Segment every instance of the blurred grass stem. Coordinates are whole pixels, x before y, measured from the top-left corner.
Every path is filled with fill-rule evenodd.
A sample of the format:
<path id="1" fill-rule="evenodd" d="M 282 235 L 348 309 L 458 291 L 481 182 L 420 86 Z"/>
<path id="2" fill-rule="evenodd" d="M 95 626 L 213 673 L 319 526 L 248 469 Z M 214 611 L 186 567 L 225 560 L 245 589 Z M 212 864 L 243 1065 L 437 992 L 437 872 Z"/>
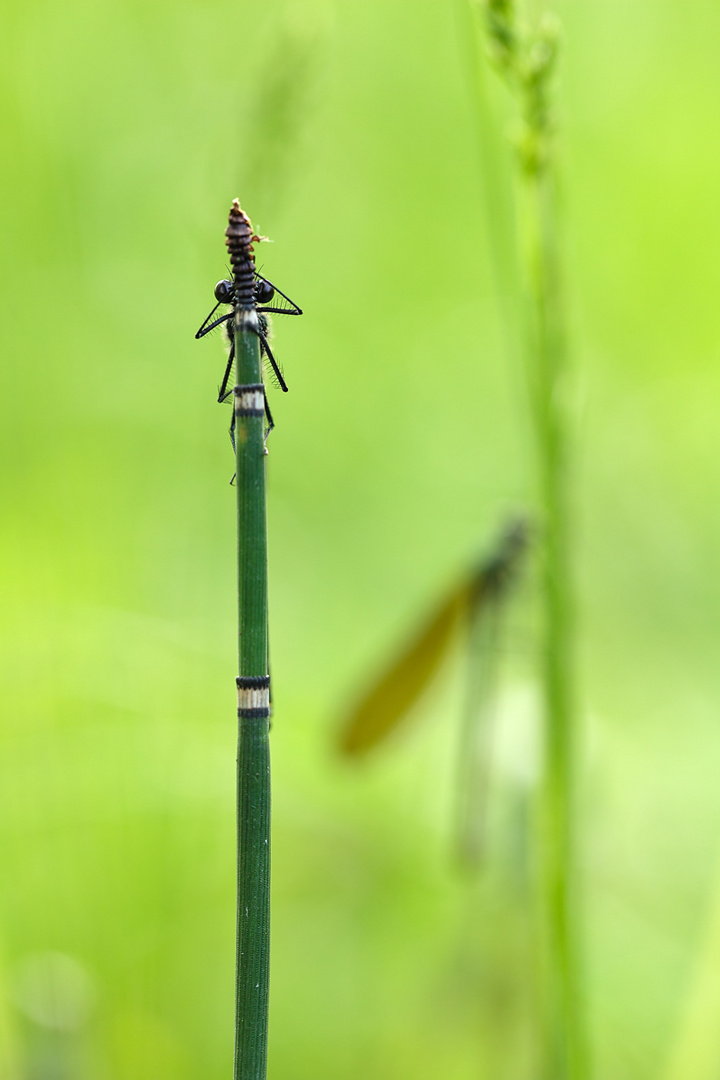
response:
<path id="1" fill-rule="evenodd" d="M 583 1014 L 576 903 L 576 860 L 574 831 L 575 723 L 573 693 L 574 681 L 572 607 L 570 576 L 571 540 L 567 476 L 569 423 L 564 401 L 565 349 L 562 324 L 562 306 L 558 286 L 552 182 L 549 176 L 534 172 L 524 178 L 526 204 L 525 229 L 528 268 L 530 357 L 534 364 L 533 409 L 538 452 L 539 493 L 544 531 L 544 545 L 541 583 L 543 615 L 542 690 L 544 717 L 544 763 L 541 796 L 541 888 L 549 1031 L 551 1036 L 549 1077 L 577 1080 L 586 1076 Z"/>
<path id="2" fill-rule="evenodd" d="M 458 0 L 456 7 L 460 41 L 466 54 L 474 115 L 474 128 L 485 208 L 485 226 L 493 269 L 493 277 L 499 318 L 507 352 L 515 359 L 520 350 L 517 322 L 517 294 L 520 287 L 513 199 L 513 175 L 507 160 L 505 141 L 498 125 L 493 123 L 493 103 L 490 99 L 487 64 L 484 54 L 485 28 L 477 17 L 476 0 Z"/>
<path id="3" fill-rule="evenodd" d="M 519 107 L 521 118 L 517 147 L 527 369 L 537 464 L 538 498 L 543 531 L 541 683 L 544 731 L 544 762 L 539 811 L 539 876 L 545 1060 L 543 1074 L 548 1080 L 585 1080 L 589 1074 L 580 954 L 575 827 L 575 733 L 570 500 L 567 486 L 571 420 L 567 403 L 567 358 L 564 303 L 561 288 L 552 135 L 551 82 L 557 55 L 559 28 L 555 19 L 546 15 L 532 31 L 518 25 L 514 0 L 482 0 L 479 5 L 492 58 Z"/>

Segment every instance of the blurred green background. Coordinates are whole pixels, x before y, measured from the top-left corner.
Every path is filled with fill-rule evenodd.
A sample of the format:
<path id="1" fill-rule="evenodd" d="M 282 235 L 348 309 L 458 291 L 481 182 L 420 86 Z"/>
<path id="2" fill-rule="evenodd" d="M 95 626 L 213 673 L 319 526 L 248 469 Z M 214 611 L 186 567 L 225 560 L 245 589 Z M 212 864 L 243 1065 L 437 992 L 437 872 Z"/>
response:
<path id="1" fill-rule="evenodd" d="M 532 465 L 522 382 L 498 323 L 461 6 L 438 0 L 273 0 L 5 2 L 0 40 L 2 303 L 1 425 L 0 1076 L 3 1080 L 218 1080 L 231 1074 L 233 1008 L 235 671 L 234 518 L 228 412 L 214 402 L 225 359 L 221 338 L 193 341 L 224 265 L 223 227 L 234 195 L 273 242 L 257 253 L 265 272 L 306 309 L 303 320 L 275 320 L 275 343 L 291 392 L 270 397 L 277 425 L 268 457 L 274 697 L 274 914 L 270 1076 L 274 1079 L 528 1077 L 516 919 L 498 886 L 468 886 L 450 871 L 447 848 L 455 705 L 428 711 L 421 725 L 363 768 L 349 769 L 332 754 L 338 712 L 447 581 L 483 548 L 505 513 L 531 499 Z M 720 282 L 719 10 L 711 0 L 562 3 L 565 38 L 560 87 L 561 163 L 578 420 L 575 479 L 583 729 L 583 860 L 586 873 L 589 995 L 597 1076 L 609 1080 L 709 1080 L 720 1072 L 720 723 L 720 460 L 717 298 Z M 532 645 L 521 613 L 502 692 L 509 724 L 531 695 Z M 507 767 L 508 785 L 527 772 L 523 739 Z"/>

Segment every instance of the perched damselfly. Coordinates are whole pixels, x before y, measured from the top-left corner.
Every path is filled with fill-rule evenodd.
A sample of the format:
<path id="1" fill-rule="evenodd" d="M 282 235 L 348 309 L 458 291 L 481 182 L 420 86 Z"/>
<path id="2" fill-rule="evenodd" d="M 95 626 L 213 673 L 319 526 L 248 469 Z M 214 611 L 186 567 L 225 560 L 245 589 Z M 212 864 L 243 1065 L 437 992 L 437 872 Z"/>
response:
<path id="1" fill-rule="evenodd" d="M 525 519 L 515 519 L 506 526 L 494 550 L 453 585 L 404 647 L 398 652 L 346 715 L 339 732 L 339 749 L 347 757 L 359 757 L 376 747 L 401 726 L 438 677 L 453 646 L 464 639 L 468 649 L 468 682 L 458 761 L 456 850 L 464 864 L 476 863 L 480 852 L 482 824 L 479 820 L 484 794 L 489 720 L 494 662 L 503 616 L 529 543 L 529 528 Z"/>
<path id="2" fill-rule="evenodd" d="M 267 314 L 302 315 L 302 310 L 268 279 L 255 272 L 254 295 L 255 309 L 258 314 L 258 327 L 256 331 L 260 341 L 261 352 L 270 364 L 276 383 L 283 392 L 287 392 L 288 388 L 268 342 L 269 330 Z M 225 370 L 218 394 L 218 404 L 231 401 L 233 392 L 235 348 L 234 325 L 235 287 L 231 279 L 222 279 L 215 286 L 214 295 L 217 302 L 195 334 L 196 339 L 202 338 L 218 327 L 224 325 L 230 349 Z M 266 437 L 275 426 L 265 393 L 264 401 L 267 424 Z M 230 430 L 231 440 L 234 448 L 235 419 L 234 414 Z M 222 306 L 230 306 L 230 310 L 216 317 L 216 313 Z"/>

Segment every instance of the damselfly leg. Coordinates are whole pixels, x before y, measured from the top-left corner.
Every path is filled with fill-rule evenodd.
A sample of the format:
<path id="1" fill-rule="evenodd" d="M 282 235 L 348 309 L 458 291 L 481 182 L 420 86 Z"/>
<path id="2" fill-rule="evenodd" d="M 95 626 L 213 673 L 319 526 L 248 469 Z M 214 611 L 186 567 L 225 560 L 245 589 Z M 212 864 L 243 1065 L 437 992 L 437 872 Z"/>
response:
<path id="1" fill-rule="evenodd" d="M 268 279 L 256 272 L 254 290 L 255 309 L 258 314 L 258 326 L 255 331 L 259 339 L 262 356 L 266 357 L 272 369 L 275 381 L 283 392 L 287 392 L 288 388 L 268 341 L 268 314 L 291 315 L 302 315 L 302 309 Z M 215 287 L 214 294 L 217 302 L 201 325 L 195 335 L 195 339 L 201 339 L 220 326 L 224 325 L 229 348 L 229 353 L 217 400 L 220 404 L 231 398 L 234 381 L 235 340 L 233 324 L 235 296 L 235 286 L 231 279 L 222 279 Z M 264 404 L 267 421 L 265 441 L 275 426 L 265 392 Z M 231 442 L 235 451 L 235 418 L 233 414 L 230 430 Z M 215 314 L 222 305 L 232 305 L 231 310 L 219 315 Z"/>
<path id="2" fill-rule="evenodd" d="M 261 348 L 269 360 L 280 388 L 283 392 L 287 392 L 288 388 L 286 384 L 268 343 L 267 338 L 260 328 L 256 332 L 260 340 Z"/>

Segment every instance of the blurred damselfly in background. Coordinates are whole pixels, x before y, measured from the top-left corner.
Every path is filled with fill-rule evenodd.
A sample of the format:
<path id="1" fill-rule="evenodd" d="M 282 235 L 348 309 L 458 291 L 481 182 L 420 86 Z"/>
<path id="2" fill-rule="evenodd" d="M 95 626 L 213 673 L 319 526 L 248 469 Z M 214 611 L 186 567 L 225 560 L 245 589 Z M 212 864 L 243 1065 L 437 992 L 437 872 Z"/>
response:
<path id="1" fill-rule="evenodd" d="M 459 742 L 455 813 L 456 817 L 455 852 L 461 865 L 471 868 L 477 865 L 483 852 L 487 779 L 490 760 L 498 661 L 505 618 L 517 579 L 528 550 L 531 534 L 527 519 L 517 517 L 508 522 L 493 550 L 451 587 L 420 626 L 406 646 L 401 649 L 349 711 L 339 730 L 339 748 L 346 757 L 361 758 L 397 730 L 440 677 L 447 657 L 458 646 L 465 648 L 467 672 Z"/>

